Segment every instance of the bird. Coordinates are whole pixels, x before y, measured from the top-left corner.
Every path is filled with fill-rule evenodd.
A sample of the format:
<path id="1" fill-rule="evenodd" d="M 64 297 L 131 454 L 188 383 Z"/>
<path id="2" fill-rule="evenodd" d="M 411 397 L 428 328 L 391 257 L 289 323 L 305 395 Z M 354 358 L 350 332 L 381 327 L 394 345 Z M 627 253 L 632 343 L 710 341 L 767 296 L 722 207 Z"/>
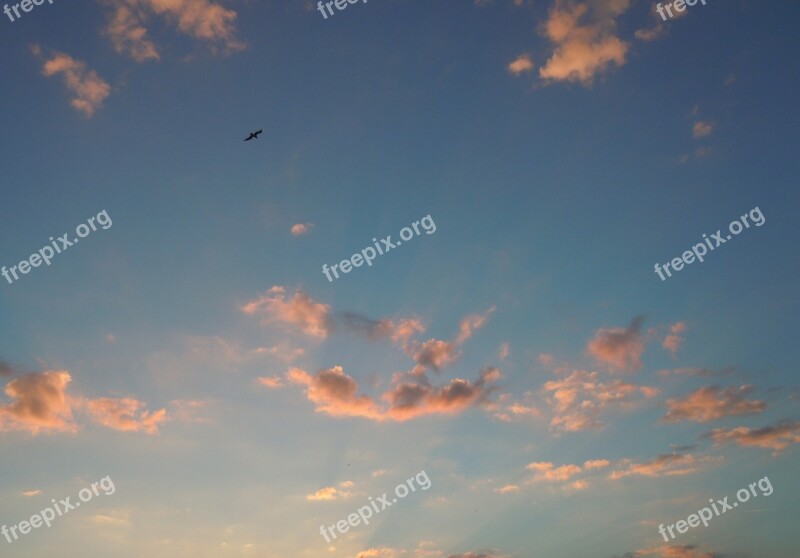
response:
<path id="1" fill-rule="evenodd" d="M 264 130 L 258 130 L 258 131 L 250 133 L 249 137 L 242 141 L 248 141 L 252 139 L 258 139 L 258 135 Z"/>

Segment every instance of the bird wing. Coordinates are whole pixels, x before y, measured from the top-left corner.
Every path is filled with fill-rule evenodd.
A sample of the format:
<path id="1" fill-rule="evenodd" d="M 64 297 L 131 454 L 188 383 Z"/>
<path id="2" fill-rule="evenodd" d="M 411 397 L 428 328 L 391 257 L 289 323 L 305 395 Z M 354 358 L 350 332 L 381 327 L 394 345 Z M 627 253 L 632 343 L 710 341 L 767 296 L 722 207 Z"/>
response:
<path id="1" fill-rule="evenodd" d="M 258 134 L 259 134 L 263 132 L 263 130 L 258 130 L 258 131 L 254 133 L 254 137 L 255 135 L 257 138 Z"/>

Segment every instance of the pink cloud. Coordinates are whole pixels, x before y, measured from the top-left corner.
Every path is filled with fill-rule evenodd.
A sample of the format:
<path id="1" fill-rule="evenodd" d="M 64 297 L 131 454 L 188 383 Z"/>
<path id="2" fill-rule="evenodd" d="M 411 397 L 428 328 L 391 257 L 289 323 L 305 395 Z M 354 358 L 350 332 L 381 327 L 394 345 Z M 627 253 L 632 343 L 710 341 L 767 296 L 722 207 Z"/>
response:
<path id="1" fill-rule="evenodd" d="M 717 444 L 722 444 L 730 442 L 734 442 L 741 446 L 766 448 L 773 450 L 773 455 L 777 455 L 793 443 L 800 443 L 800 421 L 795 422 L 782 422 L 774 425 L 756 429 L 751 429 L 747 427 L 725 428 L 714 429 L 704 436 L 709 437 Z"/>
<path id="2" fill-rule="evenodd" d="M 287 296 L 285 287 L 273 286 L 262 296 L 245 304 L 241 309 L 246 314 L 260 316 L 263 325 L 275 324 L 299 331 L 310 336 L 324 339 L 329 335 L 332 325 L 330 314 L 330 306 L 316 302 L 298 289 L 292 296 Z"/>
<path id="3" fill-rule="evenodd" d="M 549 381 L 544 384 L 542 390 L 552 410 L 553 416 L 550 423 L 552 428 L 565 431 L 579 431 L 604 427 L 603 423 L 599 420 L 601 414 L 612 409 L 628 410 L 636 407 L 636 398 L 640 396 L 649 399 L 654 397 L 659 393 L 658 389 L 647 386 L 640 386 L 629 383 L 624 383 L 617 379 L 609 383 L 599 382 L 599 372 L 580 371 L 573 372 L 564 379 Z"/>
<path id="4" fill-rule="evenodd" d="M 673 476 L 681 476 L 696 473 L 704 466 L 708 464 L 718 462 L 720 458 L 707 457 L 697 458 L 691 454 L 670 453 L 660 455 L 654 459 L 640 464 L 634 463 L 627 459 L 622 460 L 619 465 L 623 468 L 613 470 L 609 477 L 612 481 L 634 475 L 650 477 Z"/>
<path id="5" fill-rule="evenodd" d="M 379 421 L 404 421 L 421 416 L 435 414 L 456 414 L 470 407 L 484 403 L 490 389 L 487 384 L 499 378 L 499 370 L 486 368 L 475 382 L 458 378 L 438 387 L 430 385 L 424 377 L 415 383 L 405 381 L 402 374 L 398 376 L 396 384 L 379 398 L 386 405 L 381 405 L 371 397 L 358 394 L 359 384 L 338 365 L 330 369 L 324 369 L 313 375 L 297 368 L 291 369 L 285 377 L 291 384 L 306 386 L 306 396 L 315 406 L 315 411 L 337 417 L 359 417 Z"/>
<path id="6" fill-rule="evenodd" d="M 684 338 L 679 335 L 684 332 L 686 328 L 686 324 L 683 322 L 678 322 L 670 326 L 670 332 L 664 339 L 662 343 L 663 347 L 668 350 L 674 355 L 676 354 L 684 339 Z"/>
<path id="7" fill-rule="evenodd" d="M 520 54 L 515 60 L 510 63 L 507 68 L 510 73 L 516 76 L 518 76 L 524 73 L 532 71 L 535 68 L 531 56 L 528 54 Z"/>
<path id="8" fill-rule="evenodd" d="M 67 54 L 59 52 L 53 52 L 52 56 L 44 62 L 43 75 L 49 77 L 62 74 L 66 88 L 76 96 L 70 102 L 72 107 L 84 113 L 87 117 L 91 117 L 109 95 L 112 87 L 93 70 L 89 70 L 84 62 L 75 59 Z M 36 45 L 33 52 L 40 53 L 41 49 Z"/>
<path id="9" fill-rule="evenodd" d="M 90 400 L 84 403 L 88 413 L 93 420 L 102 425 L 116 430 L 130 432 L 144 432 L 150 434 L 156 434 L 160 424 L 169 420 L 165 408 L 151 413 L 146 410 L 146 404 L 133 398 L 99 398 Z"/>
<path id="10" fill-rule="evenodd" d="M 641 357 L 644 350 L 644 340 L 640 332 L 643 317 L 636 317 L 627 328 L 601 328 L 589 342 L 587 348 L 589 354 L 599 361 L 610 366 L 614 370 L 626 372 L 637 371 L 642 367 Z"/>
<path id="11" fill-rule="evenodd" d="M 591 85 L 597 75 L 608 71 L 611 65 L 623 66 L 630 45 L 616 37 L 616 18 L 630 7 L 630 0 L 597 0 L 590 2 L 575 2 L 568 0 L 556 0 L 544 25 L 543 33 L 554 45 L 553 53 L 539 71 L 541 78 L 547 81 L 559 81 L 578 82 L 586 86 Z"/>
<path id="12" fill-rule="evenodd" d="M 208 0 L 105 0 L 114 9 L 105 31 L 118 53 L 130 55 L 137 63 L 160 58 L 156 45 L 148 36 L 148 31 L 144 24 L 151 15 L 160 16 L 169 23 L 176 26 L 182 33 L 212 45 L 222 45 L 227 52 L 244 49 L 244 44 L 236 38 L 235 21 L 237 17 L 236 12 Z"/>
<path id="13" fill-rule="evenodd" d="M 730 416 L 745 415 L 759 413 L 766 409 L 767 405 L 764 401 L 746 400 L 745 395 L 753 390 L 752 386 L 743 385 L 738 388 L 731 387 L 724 389 L 714 386 L 704 386 L 682 398 L 667 400 L 666 404 L 668 411 L 662 421 L 667 422 L 691 421 L 696 422 L 707 422 Z"/>
<path id="14" fill-rule="evenodd" d="M 26 430 L 34 434 L 44 431 L 76 432 L 78 428 L 73 420 L 70 400 L 66 392 L 71 376 L 67 371 L 44 371 L 46 372 L 30 373 L 10 381 L 6 384 L 5 393 L 13 401 L 6 405 L 0 406 L 0 430 Z"/>

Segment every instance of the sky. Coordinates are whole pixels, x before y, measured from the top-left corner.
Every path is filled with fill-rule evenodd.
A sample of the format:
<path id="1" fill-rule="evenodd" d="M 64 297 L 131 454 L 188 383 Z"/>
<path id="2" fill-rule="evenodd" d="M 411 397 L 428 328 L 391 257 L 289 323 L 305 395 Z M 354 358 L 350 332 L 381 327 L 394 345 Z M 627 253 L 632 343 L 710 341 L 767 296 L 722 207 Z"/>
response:
<path id="1" fill-rule="evenodd" d="M 0 556 L 208 558 L 797 558 L 800 450 L 800 384 L 797 380 L 798 175 L 798 3 L 708 0 L 661 17 L 650 0 L 371 0 L 327 8 L 306 0 L 49 0 L 0 14 L 2 168 L 0 222 Z M 710 506 L 717 510 L 706 526 L 695 518 Z M 405 497 L 396 487 L 417 483 Z"/>

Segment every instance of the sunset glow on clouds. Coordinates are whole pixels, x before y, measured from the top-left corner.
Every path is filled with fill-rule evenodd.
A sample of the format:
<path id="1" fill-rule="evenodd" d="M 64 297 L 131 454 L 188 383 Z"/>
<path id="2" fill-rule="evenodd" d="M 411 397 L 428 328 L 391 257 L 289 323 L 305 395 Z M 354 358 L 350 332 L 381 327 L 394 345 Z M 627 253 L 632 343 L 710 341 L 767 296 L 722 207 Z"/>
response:
<path id="1" fill-rule="evenodd" d="M 356 1 L 324 17 L 315 1 L 94 0 L 44 3 L 1 22 L 4 199 L 0 207 L 0 436 L 0 527 L 17 527 L 45 508 L 109 475 L 118 489 L 9 542 L 0 531 L 3 557 L 126 558 L 796 558 L 800 407 L 793 334 L 798 330 L 796 145 L 800 83 L 794 72 L 800 4 L 700 1 L 662 20 L 657 3 L 626 0 L 476 0 L 458 3 Z M 659 531 L 767 476 L 775 492 L 666 542 Z M 85 236 L 75 227 L 103 209 L 115 224 Z M 737 233 L 728 227 L 758 207 L 766 221 Z M 677 263 L 696 245 L 708 247 L 703 262 Z M 432 484 L 400 496 L 423 471 Z M 36 261 L 47 246 L 65 247 L 51 262 Z M 653 267 L 669 263 L 673 276 L 663 282 Z M 370 524 L 351 518 L 367 506 Z"/>

